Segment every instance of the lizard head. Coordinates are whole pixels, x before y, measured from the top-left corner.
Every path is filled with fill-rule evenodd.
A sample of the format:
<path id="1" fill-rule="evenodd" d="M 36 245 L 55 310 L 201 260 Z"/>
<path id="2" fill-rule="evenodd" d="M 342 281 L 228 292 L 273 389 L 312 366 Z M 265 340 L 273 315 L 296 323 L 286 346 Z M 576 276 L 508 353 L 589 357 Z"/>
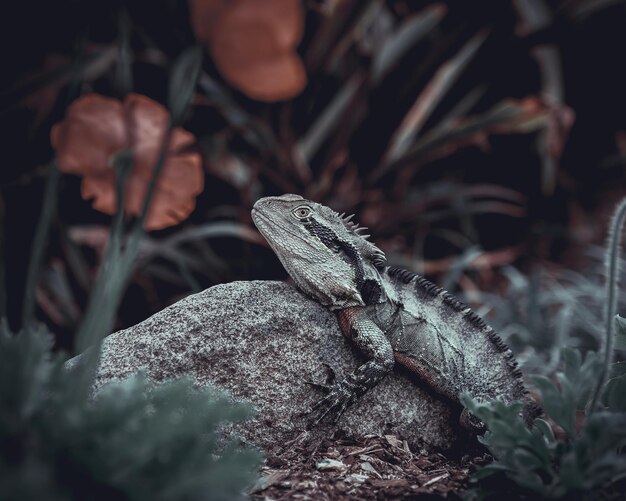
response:
<path id="1" fill-rule="evenodd" d="M 287 194 L 277 197 L 266 197 L 257 201 L 252 210 L 253 221 L 272 248 L 290 275 L 301 290 L 321 303 L 333 309 L 367 305 L 384 301 L 382 284 L 378 270 L 385 266 L 385 254 L 360 233 L 366 228 L 361 228 L 348 217 L 339 214 L 328 207 L 305 199 L 298 195 Z"/>

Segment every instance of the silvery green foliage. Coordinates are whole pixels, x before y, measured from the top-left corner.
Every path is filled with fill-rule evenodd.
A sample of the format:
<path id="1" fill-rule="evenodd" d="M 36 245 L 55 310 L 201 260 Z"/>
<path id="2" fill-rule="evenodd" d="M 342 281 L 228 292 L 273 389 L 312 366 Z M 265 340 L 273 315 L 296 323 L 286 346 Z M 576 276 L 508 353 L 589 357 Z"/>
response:
<path id="1" fill-rule="evenodd" d="M 626 412 L 626 361 L 622 360 L 611 364 L 611 368 L 606 386 L 604 392 L 604 403 L 613 409 Z M 615 318 L 615 324 L 614 349 L 622 352 L 626 351 L 626 320 L 617 314 Z"/>
<path id="2" fill-rule="evenodd" d="M 626 198 L 617 205 L 611 224 L 605 260 L 605 293 L 599 295 L 606 303 L 601 310 L 603 314 L 604 335 L 599 352 L 589 351 L 584 360 L 578 350 L 568 349 L 562 350 L 562 369 L 556 372 L 554 379 L 539 375 L 532 378 L 540 393 L 546 415 L 563 430 L 564 436 L 556 438 L 549 423 L 537 418 L 532 429 L 526 429 L 518 416 L 520 404 L 507 405 L 502 402 L 478 403 L 465 394 L 462 398 L 464 405 L 487 425 L 488 431 L 482 440 L 497 459 L 494 463 L 478 471 L 475 478 L 479 481 L 495 474 L 503 475 L 520 489 L 522 496 L 531 497 L 580 499 L 626 478 L 626 379 L 623 362 L 613 363 L 614 350 L 626 348 L 626 322 L 618 315 L 619 255 L 622 227 L 626 218 Z M 484 490 L 473 492 L 475 498 L 487 498 L 490 493 Z"/>
<path id="3" fill-rule="evenodd" d="M 234 499 L 242 497 L 244 489 L 254 481 L 260 460 L 258 452 L 231 442 L 217 444 L 217 426 L 245 419 L 250 414 L 247 407 L 232 402 L 225 394 L 209 389 L 195 389 L 191 380 L 181 379 L 154 385 L 140 375 L 123 381 L 107 384 L 92 401 L 76 399 L 76 376 L 63 367 L 64 357 L 50 355 L 50 336 L 43 326 L 33 327 L 14 336 L 4 324 L 0 328 L 0 499 L 151 499 Z"/>
<path id="4" fill-rule="evenodd" d="M 485 306 L 478 309 L 478 313 L 487 318 L 503 339 L 512 349 L 525 372 L 544 374 L 552 374 L 559 363 L 561 349 L 565 346 L 577 348 L 584 352 L 597 349 L 604 334 L 603 305 L 605 290 L 601 250 L 591 247 L 588 252 L 591 267 L 583 273 L 561 269 L 552 270 L 538 269 L 526 276 L 511 266 L 503 270 L 508 282 L 507 290 L 503 293 L 479 292 L 465 298 L 473 303 L 478 302 Z M 618 311 L 626 311 L 626 292 L 619 295 Z M 626 266 L 621 266 L 621 283 L 626 284 Z"/>
<path id="5" fill-rule="evenodd" d="M 492 498 L 487 481 L 501 490 L 512 483 L 521 498 L 535 499 L 539 497 L 557 499 L 562 498 L 575 499 L 594 492 L 624 478 L 626 470 L 626 415 L 622 406 L 626 396 L 626 384 L 620 386 L 621 402 L 616 408 L 609 401 L 604 409 L 589 415 L 582 423 L 577 420 L 589 400 L 593 385 L 598 377 L 601 363 L 595 353 L 591 353 L 583 360 L 578 351 L 567 349 L 563 351 L 563 369 L 556 374 L 557 383 L 541 375 L 534 378 L 541 394 L 547 416 L 565 431 L 565 437 L 555 437 L 552 427 L 544 419 L 536 419 L 533 428 L 527 428 L 519 417 L 520 404 L 507 405 L 499 401 L 479 403 L 465 396 L 462 402 L 490 429 L 481 440 L 495 457 L 495 462 L 481 469 L 474 475 L 474 480 L 480 483 L 481 490 L 472 492 L 467 498 L 482 499 Z M 501 477 L 498 483 L 494 483 L 494 475 Z"/>

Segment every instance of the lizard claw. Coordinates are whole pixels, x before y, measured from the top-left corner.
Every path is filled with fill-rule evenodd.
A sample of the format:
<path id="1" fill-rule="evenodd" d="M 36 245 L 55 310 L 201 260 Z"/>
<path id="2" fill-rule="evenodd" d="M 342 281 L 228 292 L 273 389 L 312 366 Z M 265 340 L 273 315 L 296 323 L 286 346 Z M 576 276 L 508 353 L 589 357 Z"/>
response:
<path id="1" fill-rule="evenodd" d="M 323 393 L 328 394 L 331 390 L 331 386 L 310 381 L 304 381 L 304 383 L 313 387 L 318 390 L 322 391 Z"/>
<path id="2" fill-rule="evenodd" d="M 328 385 L 331 385 L 335 383 L 336 379 L 336 373 L 332 366 L 329 364 L 325 362 L 321 362 L 322 364 L 326 369 L 328 374 L 327 375 L 326 381 Z"/>
<path id="3" fill-rule="evenodd" d="M 462 427 L 470 431 L 479 434 L 483 434 L 486 430 L 486 425 L 469 411 L 467 409 L 463 409 L 460 416 L 459 421 Z"/>
<path id="4" fill-rule="evenodd" d="M 324 394 L 328 394 L 331 391 L 333 383 L 335 382 L 336 376 L 335 370 L 326 362 L 321 362 L 323 366 L 327 369 L 328 374 L 327 375 L 325 384 L 308 381 L 304 381 L 304 383 L 313 387 L 318 390 L 322 391 Z"/>
<path id="5" fill-rule="evenodd" d="M 312 408 L 310 413 L 309 428 L 317 425 L 327 416 L 331 417 L 333 424 L 335 424 L 348 407 L 354 400 L 355 394 L 350 384 L 344 381 L 332 386 L 325 397 L 315 404 Z"/>

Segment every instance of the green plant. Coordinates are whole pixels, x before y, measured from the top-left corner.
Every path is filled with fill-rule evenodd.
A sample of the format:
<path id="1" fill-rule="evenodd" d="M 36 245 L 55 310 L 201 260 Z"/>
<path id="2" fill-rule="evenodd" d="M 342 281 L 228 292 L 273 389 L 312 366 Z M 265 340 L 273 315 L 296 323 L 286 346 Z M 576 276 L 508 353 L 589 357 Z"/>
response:
<path id="1" fill-rule="evenodd" d="M 504 475 L 521 489 L 521 493 L 529 497 L 558 498 L 589 492 L 607 485 L 623 477 L 626 470 L 626 457 L 620 449 L 626 446 L 626 415 L 621 409 L 608 406 L 604 410 L 593 413 L 580 425 L 581 414 L 590 397 L 593 384 L 599 373 L 600 361 L 593 351 L 583 361 L 578 351 L 565 348 L 563 352 L 564 370 L 556 373 L 559 385 L 544 376 L 537 376 L 533 378 L 542 396 L 546 415 L 565 432 L 556 437 L 548 420 L 536 419 L 532 428 L 528 429 L 519 416 L 520 404 L 507 405 L 502 402 L 478 403 L 466 397 L 462 401 L 478 418 L 485 422 L 489 430 L 481 440 L 498 460 L 480 470 L 474 476 L 475 481 L 482 481 L 493 475 Z M 489 491 L 483 491 L 479 497 L 488 497 Z M 626 386 L 622 386 L 617 392 L 626 393 Z"/>
<path id="2" fill-rule="evenodd" d="M 463 293 L 467 302 L 480 305 L 478 309 L 516 354 L 516 358 L 526 372 L 532 374 L 553 374 L 559 365 L 562 346 L 574 347 L 584 354 L 590 350 L 597 350 L 605 336 L 603 310 L 604 284 L 603 257 L 599 247 L 590 247 L 586 252 L 588 265 L 583 273 L 557 266 L 536 265 L 528 276 L 512 266 L 505 266 L 500 272 L 505 284 L 504 290 L 471 290 Z M 618 309 L 626 311 L 626 294 L 618 298 Z M 625 280 L 624 259 L 621 259 L 620 279 Z"/>
<path id="3" fill-rule="evenodd" d="M 540 374 L 531 378 L 540 393 L 546 415 L 552 421 L 559 433 L 555 434 L 550 423 L 543 419 L 536 419 L 532 428 L 527 428 L 519 415 L 521 403 L 509 405 L 502 402 L 476 402 L 467 395 L 462 396 L 464 405 L 487 425 L 488 431 L 481 440 L 496 458 L 495 462 L 477 471 L 473 479 L 481 484 L 482 490 L 472 491 L 468 498 L 489 498 L 492 493 L 485 482 L 490 477 L 496 476 L 513 483 L 521 497 L 530 498 L 540 496 L 544 498 L 585 497 L 600 488 L 605 488 L 626 477 L 626 379 L 623 362 L 612 363 L 613 346 L 619 349 L 626 347 L 626 326 L 624 320 L 615 314 L 617 298 L 618 255 L 622 224 L 626 214 L 626 198 L 618 206 L 611 224 L 606 263 L 606 335 L 602 353 L 588 352 L 584 360 L 578 350 L 564 348 L 561 354 L 562 370 L 556 372 L 554 380 Z"/>
<path id="4" fill-rule="evenodd" d="M 228 395 L 209 388 L 196 389 L 189 378 L 154 385 L 141 375 L 103 386 L 93 399 L 76 399 L 78 381 L 74 372 L 64 368 L 64 357 L 50 355 L 51 337 L 45 328 L 32 326 L 14 336 L 4 322 L 0 328 L 0 499 L 235 499 L 243 496 L 243 489 L 254 481 L 261 457 L 257 450 L 240 446 L 231 440 L 219 443 L 218 427 L 247 418 L 251 414 L 248 406 L 232 402 Z"/>
<path id="5" fill-rule="evenodd" d="M 134 159 L 127 148 L 117 152 L 111 158 L 115 172 L 117 209 L 108 238 L 108 244 L 77 338 L 77 348 L 83 352 L 79 363 L 68 369 L 62 355 L 52 355 L 52 338 L 48 331 L 33 320 L 36 284 L 51 223 L 49 212 L 56 206 L 58 174 L 53 167 L 48 178 L 42 214 L 37 228 L 25 295 L 22 331 L 14 336 L 3 318 L 0 324 L 0 499 L 139 499 L 238 499 L 255 479 L 261 456 L 258 450 L 241 446 L 235 439 L 220 439 L 220 428 L 250 417 L 251 411 L 246 405 L 233 402 L 229 396 L 211 388 L 197 389 L 190 378 L 154 384 L 141 375 L 106 385 L 92 396 L 93 377 L 98 366 L 101 340 L 112 328 L 116 311 L 133 270 L 145 235 L 144 225 L 164 161 L 170 135 L 185 113 L 197 81 L 202 55 L 195 47 L 184 51 L 174 65 L 170 84 L 169 123 L 139 216 L 125 233 L 124 184 Z M 120 57 L 120 75 L 129 75 L 126 58 Z M 131 83 L 120 86 L 128 92 Z"/>

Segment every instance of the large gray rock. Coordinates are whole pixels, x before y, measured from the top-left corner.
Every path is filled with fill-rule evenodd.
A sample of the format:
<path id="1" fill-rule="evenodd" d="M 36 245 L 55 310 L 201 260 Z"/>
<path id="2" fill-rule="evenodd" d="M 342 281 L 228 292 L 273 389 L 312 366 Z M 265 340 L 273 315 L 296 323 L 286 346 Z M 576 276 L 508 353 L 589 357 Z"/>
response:
<path id="1" fill-rule="evenodd" d="M 142 369 L 151 379 L 159 381 L 189 374 L 201 385 L 210 384 L 229 391 L 234 398 L 250 402 L 258 411 L 258 417 L 236 428 L 243 438 L 276 454 L 284 444 L 301 436 L 306 424 L 302 414 L 323 396 L 305 381 L 326 382 L 329 371 L 323 364 L 328 364 L 340 378 L 364 361 L 341 333 L 334 314 L 283 282 L 255 281 L 219 285 L 184 299 L 135 326 L 111 335 L 104 341 L 101 362 L 96 381 L 96 388 L 109 381 L 122 379 Z M 419 387 L 411 376 L 396 370 L 348 410 L 338 422 L 337 427 L 348 434 L 394 434 L 402 436 L 414 447 L 451 448 L 457 438 L 458 410 Z M 310 438 L 329 436 L 333 430 L 333 425 L 323 424 L 311 430 Z"/>

